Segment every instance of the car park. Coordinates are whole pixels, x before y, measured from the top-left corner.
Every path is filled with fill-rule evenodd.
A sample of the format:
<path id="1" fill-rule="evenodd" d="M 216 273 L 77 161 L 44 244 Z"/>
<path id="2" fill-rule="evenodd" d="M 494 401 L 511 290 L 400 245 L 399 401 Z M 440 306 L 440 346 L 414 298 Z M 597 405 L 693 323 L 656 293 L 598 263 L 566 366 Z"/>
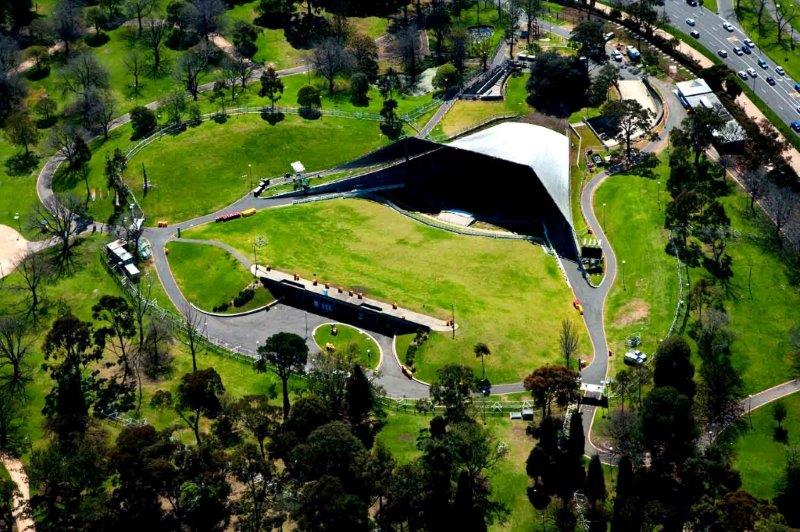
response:
<path id="1" fill-rule="evenodd" d="M 686 22 L 686 24 L 693 27 L 694 25 L 695 27 L 696 21 L 692 18 L 687 18 L 685 22 Z"/>
<path id="2" fill-rule="evenodd" d="M 700 32 L 696 30 L 692 30 L 690 33 L 690 35 L 694 38 L 699 38 Z"/>
<path id="3" fill-rule="evenodd" d="M 741 48 L 737 46 L 735 47 L 733 47 L 733 52 L 738 56 L 742 56 L 743 54 L 743 52 Z"/>
<path id="4" fill-rule="evenodd" d="M 771 76 L 767 76 L 766 79 L 767 83 L 772 86 L 774 86 L 776 83 L 775 79 Z"/>
<path id="5" fill-rule="evenodd" d="M 734 27 L 728 22 L 727 21 L 723 23 L 723 28 L 728 31 L 731 32 L 735 31 L 734 30 Z"/>
<path id="6" fill-rule="evenodd" d="M 748 80 L 748 76 L 746 72 L 742 70 L 741 70 L 737 72 L 737 75 L 743 80 Z"/>
<path id="7" fill-rule="evenodd" d="M 757 72 L 752 68 L 748 68 L 746 72 L 753 78 L 756 78 L 757 76 Z"/>
<path id="8" fill-rule="evenodd" d="M 729 55 L 728 54 L 727 51 L 721 49 L 717 52 L 720 57 L 725 58 Z"/>
<path id="9" fill-rule="evenodd" d="M 747 46 L 749 48 L 755 48 L 755 44 L 751 39 L 747 38 L 743 41 Z"/>
<path id="10" fill-rule="evenodd" d="M 741 48 L 744 54 L 749 55 L 752 53 L 749 47 L 745 46 Z"/>
<path id="11" fill-rule="evenodd" d="M 625 353 L 624 358 L 624 363 L 628 365 L 636 366 L 640 366 L 644 365 L 647 359 L 647 355 L 638 350 L 629 350 L 629 351 Z"/>
<path id="12" fill-rule="evenodd" d="M 776 66 L 775 69 L 774 69 L 777 74 L 782 76 L 785 75 L 785 71 L 782 67 L 778 66 Z"/>
<path id="13" fill-rule="evenodd" d="M 757 61 L 758 65 L 762 68 L 764 69 L 768 69 L 768 64 L 763 58 L 759 58 Z"/>

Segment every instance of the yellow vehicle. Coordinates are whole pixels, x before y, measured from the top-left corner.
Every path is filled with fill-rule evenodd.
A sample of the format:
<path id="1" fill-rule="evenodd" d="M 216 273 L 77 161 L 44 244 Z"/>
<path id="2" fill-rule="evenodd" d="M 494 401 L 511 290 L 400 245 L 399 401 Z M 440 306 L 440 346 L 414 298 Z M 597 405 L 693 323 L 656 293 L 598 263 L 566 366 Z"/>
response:
<path id="1" fill-rule="evenodd" d="M 255 208 L 251 208 L 244 210 L 241 212 L 241 216 L 244 217 L 248 217 L 253 215 L 257 212 Z"/>

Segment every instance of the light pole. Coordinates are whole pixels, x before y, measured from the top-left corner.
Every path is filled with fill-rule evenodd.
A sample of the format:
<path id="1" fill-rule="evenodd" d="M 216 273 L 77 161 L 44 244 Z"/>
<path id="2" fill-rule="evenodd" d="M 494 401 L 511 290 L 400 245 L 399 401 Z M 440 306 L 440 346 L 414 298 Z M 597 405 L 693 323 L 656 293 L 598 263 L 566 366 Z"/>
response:
<path id="1" fill-rule="evenodd" d="M 660 180 L 658 180 L 656 181 L 657 185 L 657 203 L 660 210 Z"/>
<path id="2" fill-rule="evenodd" d="M 248 164 L 248 172 L 250 187 L 251 191 L 253 189 L 252 172 L 252 164 Z"/>
<path id="3" fill-rule="evenodd" d="M 751 430 L 752 428 L 751 410 L 752 402 L 752 394 L 751 394 L 749 395 L 748 396 L 748 419 L 750 426 Z"/>
<path id="4" fill-rule="evenodd" d="M 606 218 L 605 214 L 606 210 L 606 205 L 605 201 L 602 205 L 602 214 L 603 222 L 602 220 L 603 227 L 603 231 L 606 232 L 607 231 L 606 224 Z"/>
<path id="5" fill-rule="evenodd" d="M 21 231 L 21 227 L 20 218 L 19 212 L 16 212 L 13 218 L 17 223 L 18 233 L 16 239 L 18 242 L 20 235 Z"/>
<path id="6" fill-rule="evenodd" d="M 621 267 L 622 278 L 623 290 L 626 290 L 625 277 L 625 267 L 626 261 L 624 260 L 621 261 L 622 269 Z"/>

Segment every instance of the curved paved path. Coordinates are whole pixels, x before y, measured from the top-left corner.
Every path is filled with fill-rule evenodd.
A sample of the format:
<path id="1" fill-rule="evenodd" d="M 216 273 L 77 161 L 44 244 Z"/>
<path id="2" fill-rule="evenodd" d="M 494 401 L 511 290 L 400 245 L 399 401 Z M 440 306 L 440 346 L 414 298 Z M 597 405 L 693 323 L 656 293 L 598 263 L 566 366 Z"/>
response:
<path id="1" fill-rule="evenodd" d="M 25 472 L 22 462 L 18 459 L 5 454 L 0 453 L 0 461 L 16 486 L 17 491 L 13 494 L 13 514 L 15 519 L 18 532 L 30 532 L 35 530 L 35 521 L 26 513 L 26 506 L 30 496 L 28 478 Z"/>

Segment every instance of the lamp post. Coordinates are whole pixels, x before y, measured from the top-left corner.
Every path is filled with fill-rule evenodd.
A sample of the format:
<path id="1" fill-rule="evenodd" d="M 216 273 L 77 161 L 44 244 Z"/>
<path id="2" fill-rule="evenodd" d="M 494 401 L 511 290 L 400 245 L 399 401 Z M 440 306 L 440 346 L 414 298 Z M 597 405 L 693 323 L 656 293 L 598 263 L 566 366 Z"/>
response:
<path id="1" fill-rule="evenodd" d="M 248 164 L 248 172 L 250 187 L 251 191 L 253 189 L 252 172 L 252 164 Z"/>
<path id="2" fill-rule="evenodd" d="M 622 269 L 621 267 L 622 278 L 623 290 L 626 290 L 625 277 L 625 267 L 626 261 L 624 260 L 621 261 Z"/>
<path id="3" fill-rule="evenodd" d="M 751 394 L 749 395 L 748 396 L 748 419 L 750 426 L 751 430 L 752 428 L 751 410 L 752 404 L 752 394 Z"/>
<path id="4" fill-rule="evenodd" d="M 657 203 L 660 210 L 660 180 L 658 180 L 656 181 L 657 185 Z"/>
<path id="5" fill-rule="evenodd" d="M 603 230 L 605 233 L 607 229 L 606 226 L 606 218 L 605 214 L 606 210 L 606 204 L 605 201 L 602 205 L 603 209 L 602 214 L 603 222 Z"/>
<path id="6" fill-rule="evenodd" d="M 21 227 L 20 218 L 19 212 L 16 212 L 13 218 L 17 223 L 18 233 L 16 239 L 18 242 L 20 235 L 21 231 Z"/>

